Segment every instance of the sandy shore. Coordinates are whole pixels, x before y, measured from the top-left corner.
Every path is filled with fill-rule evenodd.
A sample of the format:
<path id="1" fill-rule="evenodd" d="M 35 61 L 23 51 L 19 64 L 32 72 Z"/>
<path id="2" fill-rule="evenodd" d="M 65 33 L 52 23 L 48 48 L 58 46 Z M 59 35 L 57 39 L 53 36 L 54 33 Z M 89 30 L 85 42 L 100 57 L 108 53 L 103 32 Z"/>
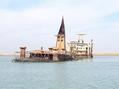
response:
<path id="1" fill-rule="evenodd" d="M 119 56 L 119 53 L 95 53 L 94 56 Z"/>

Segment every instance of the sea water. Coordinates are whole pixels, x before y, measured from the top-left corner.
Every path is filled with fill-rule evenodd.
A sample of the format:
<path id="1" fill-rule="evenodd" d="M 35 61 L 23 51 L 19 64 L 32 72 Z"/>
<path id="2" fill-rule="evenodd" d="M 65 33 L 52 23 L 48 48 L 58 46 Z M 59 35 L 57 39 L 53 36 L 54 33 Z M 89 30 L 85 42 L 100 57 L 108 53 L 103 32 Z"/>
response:
<path id="1" fill-rule="evenodd" d="M 77 61 L 60 62 L 48 63 L 18 63 L 12 62 L 12 58 L 13 59 L 15 58 L 11 56 L 0 56 L 0 89 L 119 89 L 119 57 L 117 56 L 96 56 L 92 59 L 85 59 Z"/>

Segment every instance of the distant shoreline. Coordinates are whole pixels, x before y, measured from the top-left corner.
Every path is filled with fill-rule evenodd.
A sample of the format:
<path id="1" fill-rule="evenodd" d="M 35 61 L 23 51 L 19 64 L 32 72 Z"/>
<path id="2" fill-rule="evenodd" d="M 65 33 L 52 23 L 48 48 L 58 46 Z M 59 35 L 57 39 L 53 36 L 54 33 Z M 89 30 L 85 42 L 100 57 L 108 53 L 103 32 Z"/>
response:
<path id="1" fill-rule="evenodd" d="M 19 56 L 19 53 L 0 53 L 0 56 Z"/>
<path id="2" fill-rule="evenodd" d="M 95 53 L 94 56 L 119 56 L 119 53 Z"/>

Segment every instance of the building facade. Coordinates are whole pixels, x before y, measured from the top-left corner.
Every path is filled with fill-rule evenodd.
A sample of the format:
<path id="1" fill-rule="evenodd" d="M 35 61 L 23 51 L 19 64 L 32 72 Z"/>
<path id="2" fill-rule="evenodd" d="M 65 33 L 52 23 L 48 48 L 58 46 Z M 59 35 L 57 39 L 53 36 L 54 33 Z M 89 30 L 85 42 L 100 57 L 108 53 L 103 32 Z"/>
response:
<path id="1" fill-rule="evenodd" d="M 83 38 L 82 40 L 82 36 L 85 34 L 79 34 L 79 38 L 78 41 L 70 41 L 70 43 L 68 43 L 68 47 L 70 48 L 68 48 L 70 53 L 72 53 L 70 54 L 74 56 L 74 58 L 87 57 L 93 57 L 93 41 L 92 40 L 89 42 L 85 42 Z"/>

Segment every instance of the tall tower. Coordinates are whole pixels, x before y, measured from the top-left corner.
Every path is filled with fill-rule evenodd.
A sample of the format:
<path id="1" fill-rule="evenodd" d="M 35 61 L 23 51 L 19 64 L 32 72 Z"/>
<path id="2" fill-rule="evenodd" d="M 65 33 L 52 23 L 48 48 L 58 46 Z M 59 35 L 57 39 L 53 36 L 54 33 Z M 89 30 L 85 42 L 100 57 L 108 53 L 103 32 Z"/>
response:
<path id="1" fill-rule="evenodd" d="M 65 31 L 64 18 L 62 18 L 61 26 L 60 27 L 59 31 L 57 35 L 56 47 L 58 52 L 66 52 L 66 42 L 65 35 Z"/>

